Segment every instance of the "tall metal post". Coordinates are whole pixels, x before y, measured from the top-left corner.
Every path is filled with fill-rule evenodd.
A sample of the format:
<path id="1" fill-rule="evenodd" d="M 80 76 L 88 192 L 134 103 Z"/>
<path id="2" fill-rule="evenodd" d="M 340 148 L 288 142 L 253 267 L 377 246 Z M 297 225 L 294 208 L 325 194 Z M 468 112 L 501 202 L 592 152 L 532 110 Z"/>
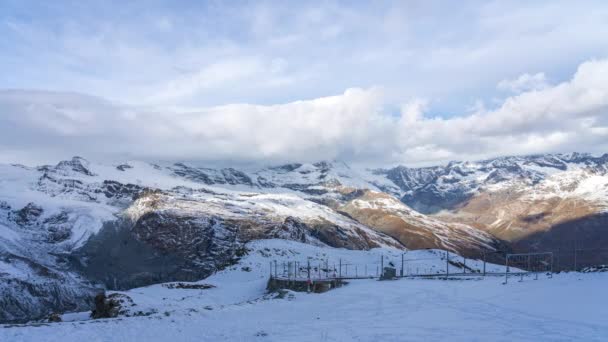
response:
<path id="1" fill-rule="evenodd" d="M 401 277 L 405 276 L 404 275 L 404 253 L 402 253 L 401 258 Z"/>
<path id="2" fill-rule="evenodd" d="M 505 280 L 504 284 L 507 284 L 508 280 L 509 264 L 509 254 L 506 254 L 506 259 L 505 276 Z"/>
<path id="3" fill-rule="evenodd" d="M 338 275 L 339 273 L 339 277 L 340 279 L 342 278 L 341 273 L 342 269 L 342 265 L 341 258 L 339 260 L 339 271 Z"/>
<path id="4" fill-rule="evenodd" d="M 449 276 L 449 251 L 446 251 L 446 280 Z"/>
<path id="5" fill-rule="evenodd" d="M 553 253 L 551 253 L 550 260 L 550 276 L 552 279 L 553 273 Z"/>
<path id="6" fill-rule="evenodd" d="M 577 263 L 577 250 L 576 243 L 575 241 L 574 254 L 574 271 L 576 272 L 578 270 Z"/>
<path id="7" fill-rule="evenodd" d="M 308 259 L 307 262 L 307 273 L 308 281 L 310 284 L 311 278 L 311 274 L 310 259 Z"/>

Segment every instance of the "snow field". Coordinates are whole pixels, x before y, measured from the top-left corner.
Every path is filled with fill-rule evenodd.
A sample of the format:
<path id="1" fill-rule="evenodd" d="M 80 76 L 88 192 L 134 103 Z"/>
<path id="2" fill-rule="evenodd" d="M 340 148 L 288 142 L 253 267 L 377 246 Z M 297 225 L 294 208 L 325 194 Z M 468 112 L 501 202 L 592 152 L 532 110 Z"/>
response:
<path id="1" fill-rule="evenodd" d="M 38 326 L 0 326 L 0 341 L 315 341 L 446 341 L 604 341 L 608 335 L 608 304 L 602 293 L 608 280 L 608 274 L 557 274 L 551 279 L 541 275 L 537 281 L 530 277 L 504 285 L 501 277 L 475 277 L 456 280 L 426 279 L 402 279 L 394 281 L 356 280 L 343 287 L 322 294 L 288 293 L 281 299 L 264 292 L 271 261 L 330 260 L 344 259 L 357 263 L 373 264 L 383 254 L 387 261 L 400 262 L 401 250 L 377 249 L 369 251 L 355 251 L 317 247 L 284 240 L 261 240 L 249 244 L 249 253 L 237 264 L 199 282 L 216 286 L 208 290 L 170 289 L 162 284 L 125 291 L 137 304 L 132 310 L 155 312 L 147 316 L 97 320 L 88 320 L 85 313 L 64 314 L 64 322 Z M 420 264 L 436 263 L 429 256 L 437 251 L 413 251 L 406 254 L 409 258 L 418 257 Z M 488 266 L 499 270 L 500 266 Z"/>

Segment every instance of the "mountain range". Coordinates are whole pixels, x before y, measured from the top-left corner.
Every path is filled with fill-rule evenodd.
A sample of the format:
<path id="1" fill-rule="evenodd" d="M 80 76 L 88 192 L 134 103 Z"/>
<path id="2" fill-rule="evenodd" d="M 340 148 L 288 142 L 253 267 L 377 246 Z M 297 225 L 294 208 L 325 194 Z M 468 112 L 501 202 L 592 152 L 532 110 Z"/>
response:
<path id="1" fill-rule="evenodd" d="M 234 263 L 243 255 L 245 242 L 261 239 L 287 239 L 319 246 L 364 250 L 380 247 L 403 249 L 443 248 L 467 256 L 478 256 L 484 253 L 568 250 L 577 245 L 590 249 L 604 247 L 608 241 L 608 153 L 601 156 L 573 153 L 508 157 L 472 162 L 452 162 L 443 166 L 428 167 L 354 168 L 343 162 L 296 163 L 256 168 L 211 168 L 192 163 L 153 163 L 138 161 L 95 163 L 80 157 L 45 166 L 0 165 L 0 289 L 2 293 L 0 321 L 20 321 L 42 317 L 50 312 L 87 309 L 100 289 L 126 289 L 169 281 L 202 279 Z"/>

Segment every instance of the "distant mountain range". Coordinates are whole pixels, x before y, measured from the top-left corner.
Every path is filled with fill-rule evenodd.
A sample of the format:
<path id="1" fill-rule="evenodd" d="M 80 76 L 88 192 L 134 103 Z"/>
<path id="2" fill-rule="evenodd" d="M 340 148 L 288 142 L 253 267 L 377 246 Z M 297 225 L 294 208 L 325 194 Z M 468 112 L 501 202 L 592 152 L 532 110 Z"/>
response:
<path id="1" fill-rule="evenodd" d="M 295 163 L 255 169 L 207 168 L 187 163 L 157 164 L 133 161 L 104 164 L 92 163 L 80 157 L 46 166 L 0 165 L 0 287 L 2 291 L 0 321 L 17 321 L 45 315 L 51 310 L 74 310 L 90 307 L 92 295 L 100 288 L 122 289 L 175 280 L 198 280 L 234 262 L 243 254 L 243 243 L 257 239 L 282 238 L 322 246 L 362 249 L 384 246 L 402 249 L 440 248 L 471 256 L 490 251 L 515 251 L 567 249 L 575 242 L 588 248 L 608 246 L 608 153 L 598 158 L 587 154 L 573 153 L 499 158 L 475 162 L 452 162 L 444 166 L 419 168 L 355 169 L 342 162 Z"/>

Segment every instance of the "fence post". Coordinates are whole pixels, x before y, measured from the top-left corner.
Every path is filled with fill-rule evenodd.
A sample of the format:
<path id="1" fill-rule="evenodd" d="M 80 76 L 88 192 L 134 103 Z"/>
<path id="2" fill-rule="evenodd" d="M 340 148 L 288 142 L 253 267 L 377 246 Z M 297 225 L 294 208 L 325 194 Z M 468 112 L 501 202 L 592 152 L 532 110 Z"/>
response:
<path id="1" fill-rule="evenodd" d="M 405 276 L 404 275 L 404 253 L 402 253 L 401 258 L 401 277 Z"/>
<path id="2" fill-rule="evenodd" d="M 551 253 L 551 257 L 550 261 L 551 259 L 550 263 L 551 261 L 550 268 L 550 278 L 552 278 L 553 274 L 553 253 Z"/>
<path id="3" fill-rule="evenodd" d="M 310 284 L 311 278 L 311 274 L 310 259 L 308 259 L 307 262 L 307 273 L 308 281 Z"/>
<path id="4" fill-rule="evenodd" d="M 449 276 L 449 251 L 446 251 L 446 281 Z"/>
<path id="5" fill-rule="evenodd" d="M 577 272 L 577 249 L 575 244 L 574 251 L 574 271 Z"/>
<path id="6" fill-rule="evenodd" d="M 384 259 L 382 254 L 381 256 L 381 260 L 380 273 L 381 271 L 380 275 L 383 271 L 383 267 L 384 269 L 383 265 L 383 261 Z"/>
<path id="7" fill-rule="evenodd" d="M 507 284 L 508 280 L 509 264 L 509 254 L 506 254 L 505 256 L 506 260 L 505 265 L 506 263 L 505 272 L 505 280 L 504 284 Z"/>
<path id="8" fill-rule="evenodd" d="M 342 278 L 341 273 L 342 269 L 342 265 L 341 258 L 339 260 L 339 272 L 338 274 L 340 279 Z"/>
<path id="9" fill-rule="evenodd" d="M 463 257 L 463 273 L 466 274 L 466 259 L 467 261 L 466 257 Z"/>
<path id="10" fill-rule="evenodd" d="M 487 253 L 483 252 L 483 275 L 485 278 L 486 274 L 486 254 Z"/>

